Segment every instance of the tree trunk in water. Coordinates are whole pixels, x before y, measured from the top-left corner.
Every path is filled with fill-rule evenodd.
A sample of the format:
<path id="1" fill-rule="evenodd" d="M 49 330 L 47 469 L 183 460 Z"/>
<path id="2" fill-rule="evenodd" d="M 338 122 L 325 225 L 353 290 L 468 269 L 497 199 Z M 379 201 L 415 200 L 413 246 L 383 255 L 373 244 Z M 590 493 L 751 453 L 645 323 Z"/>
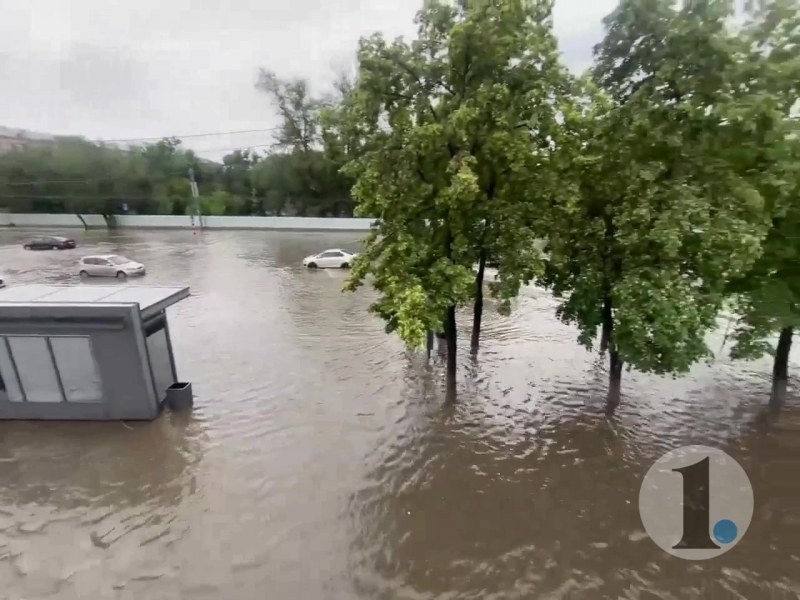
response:
<path id="1" fill-rule="evenodd" d="M 779 408 L 785 404 L 788 382 L 788 363 L 793 334 L 793 327 L 786 327 L 781 330 L 774 360 L 773 370 L 772 393 L 769 404 L 770 408 Z"/>
<path id="2" fill-rule="evenodd" d="M 471 354 L 476 355 L 479 348 L 483 307 L 483 285 L 486 262 L 486 251 L 481 249 L 479 256 L 478 272 L 476 276 L 476 292 L 474 305 L 473 326 L 471 338 Z"/>
<path id="3" fill-rule="evenodd" d="M 457 355 L 457 338 L 456 315 L 456 306 L 450 306 L 447 310 L 446 328 L 447 358 L 446 381 L 447 397 L 448 401 L 454 401 L 456 389 Z"/>
<path id="4" fill-rule="evenodd" d="M 609 383 L 607 399 L 607 410 L 608 414 L 612 414 L 620 403 L 621 395 L 621 385 L 623 362 L 619 356 L 617 351 L 612 346 L 609 353 Z"/>
<path id="5" fill-rule="evenodd" d="M 88 226 L 85 220 L 79 212 L 75 212 L 76 215 L 84 226 L 84 230 L 88 230 Z"/>
<path id="6" fill-rule="evenodd" d="M 602 313 L 603 320 L 602 323 L 600 346 L 600 354 L 605 353 L 609 346 L 610 338 L 613 325 L 613 317 L 611 301 L 610 297 L 605 297 Z"/>
<path id="7" fill-rule="evenodd" d="M 620 358 L 613 339 L 613 304 L 610 296 L 605 296 L 602 312 L 602 329 L 600 346 L 601 352 L 609 351 L 609 383 L 607 395 L 607 413 L 612 414 L 620 403 L 621 397 L 621 383 L 623 362 Z"/>

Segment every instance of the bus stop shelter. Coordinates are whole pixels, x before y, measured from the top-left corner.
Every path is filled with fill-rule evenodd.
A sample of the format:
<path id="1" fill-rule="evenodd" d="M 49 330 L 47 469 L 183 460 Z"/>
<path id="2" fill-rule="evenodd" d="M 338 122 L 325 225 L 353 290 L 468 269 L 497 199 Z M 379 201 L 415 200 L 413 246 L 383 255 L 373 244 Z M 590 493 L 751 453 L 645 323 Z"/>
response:
<path id="1" fill-rule="evenodd" d="M 0 289 L 0 419 L 85 420 L 151 420 L 158 416 L 171 389 L 179 384 L 166 313 L 167 308 L 190 295 L 189 287 L 158 287 L 123 285 L 82 285 L 64 286 L 31 284 Z"/>

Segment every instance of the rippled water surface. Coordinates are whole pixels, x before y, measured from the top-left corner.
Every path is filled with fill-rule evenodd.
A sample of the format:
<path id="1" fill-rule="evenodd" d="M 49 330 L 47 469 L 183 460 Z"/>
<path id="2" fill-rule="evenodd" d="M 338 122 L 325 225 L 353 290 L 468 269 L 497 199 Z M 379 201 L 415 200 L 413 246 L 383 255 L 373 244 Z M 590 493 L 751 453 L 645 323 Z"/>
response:
<path id="1" fill-rule="evenodd" d="M 458 406 L 444 407 L 441 367 L 412 356 L 366 312 L 372 293 L 341 294 L 346 271 L 306 271 L 298 265 L 305 255 L 329 247 L 358 247 L 358 235 L 260 232 L 70 232 L 81 244 L 76 251 L 28 252 L 21 249 L 22 230 L 0 232 L 0 268 L 12 284 L 41 281 L 79 284 L 74 263 L 81 254 L 117 251 L 147 264 L 145 283 L 190 285 L 193 296 L 168 311 L 180 377 L 193 382 L 197 405 L 191 417 L 165 415 L 153 423 L 0 423 L 0 598 L 235 599 L 571 599 L 796 598 L 800 589 L 800 409 L 787 408 L 776 426 L 760 418 L 768 389 L 769 361 L 734 366 L 725 358 L 697 366 L 689 377 L 677 380 L 625 373 L 623 406 L 612 422 L 601 417 L 605 377 L 595 357 L 576 346 L 574 331 L 554 320 L 552 300 L 542 290 L 525 289 L 511 317 L 499 317 L 489 307 L 482 351 L 476 363 L 462 356 Z M 717 445 L 735 456 L 752 478 L 757 508 L 747 535 L 733 550 L 716 559 L 691 564 L 665 554 L 643 533 L 637 507 L 639 484 L 648 467 L 664 451 L 689 442 Z"/>

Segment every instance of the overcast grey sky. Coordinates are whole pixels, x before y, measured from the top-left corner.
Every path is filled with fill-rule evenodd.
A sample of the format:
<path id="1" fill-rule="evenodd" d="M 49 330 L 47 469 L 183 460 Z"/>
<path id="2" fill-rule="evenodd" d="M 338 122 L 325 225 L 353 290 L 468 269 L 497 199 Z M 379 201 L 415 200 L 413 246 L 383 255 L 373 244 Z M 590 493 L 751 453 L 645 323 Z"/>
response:
<path id="1" fill-rule="evenodd" d="M 0 125 L 56 134 L 77 134 L 91 138 L 120 139 L 271 128 L 278 124 L 267 98 L 253 88 L 259 66 L 274 70 L 282 77 L 307 77 L 321 90 L 329 85 L 333 67 L 352 62 L 358 38 L 380 30 L 389 38 L 414 35 L 413 17 L 421 2 L 412 0 L 191 0 L 0 0 Z M 555 27 L 565 62 L 576 71 L 589 65 L 592 46 L 601 39 L 601 18 L 613 9 L 616 0 L 555 0 Z M 269 132 L 187 139 L 185 144 L 206 158 L 217 158 L 232 148 L 270 143 Z"/>

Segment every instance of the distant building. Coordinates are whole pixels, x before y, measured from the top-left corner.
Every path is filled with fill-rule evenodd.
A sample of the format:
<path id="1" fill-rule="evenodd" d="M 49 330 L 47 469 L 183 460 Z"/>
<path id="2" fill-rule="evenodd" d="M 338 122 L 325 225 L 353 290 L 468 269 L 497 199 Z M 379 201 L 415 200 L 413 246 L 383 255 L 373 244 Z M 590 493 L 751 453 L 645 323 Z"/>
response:
<path id="1" fill-rule="evenodd" d="M 19 129 L 4 127 L 0 126 L 0 153 L 6 152 L 32 144 L 39 143 L 55 143 L 58 139 L 58 137 L 50 134 L 46 134 Z"/>

